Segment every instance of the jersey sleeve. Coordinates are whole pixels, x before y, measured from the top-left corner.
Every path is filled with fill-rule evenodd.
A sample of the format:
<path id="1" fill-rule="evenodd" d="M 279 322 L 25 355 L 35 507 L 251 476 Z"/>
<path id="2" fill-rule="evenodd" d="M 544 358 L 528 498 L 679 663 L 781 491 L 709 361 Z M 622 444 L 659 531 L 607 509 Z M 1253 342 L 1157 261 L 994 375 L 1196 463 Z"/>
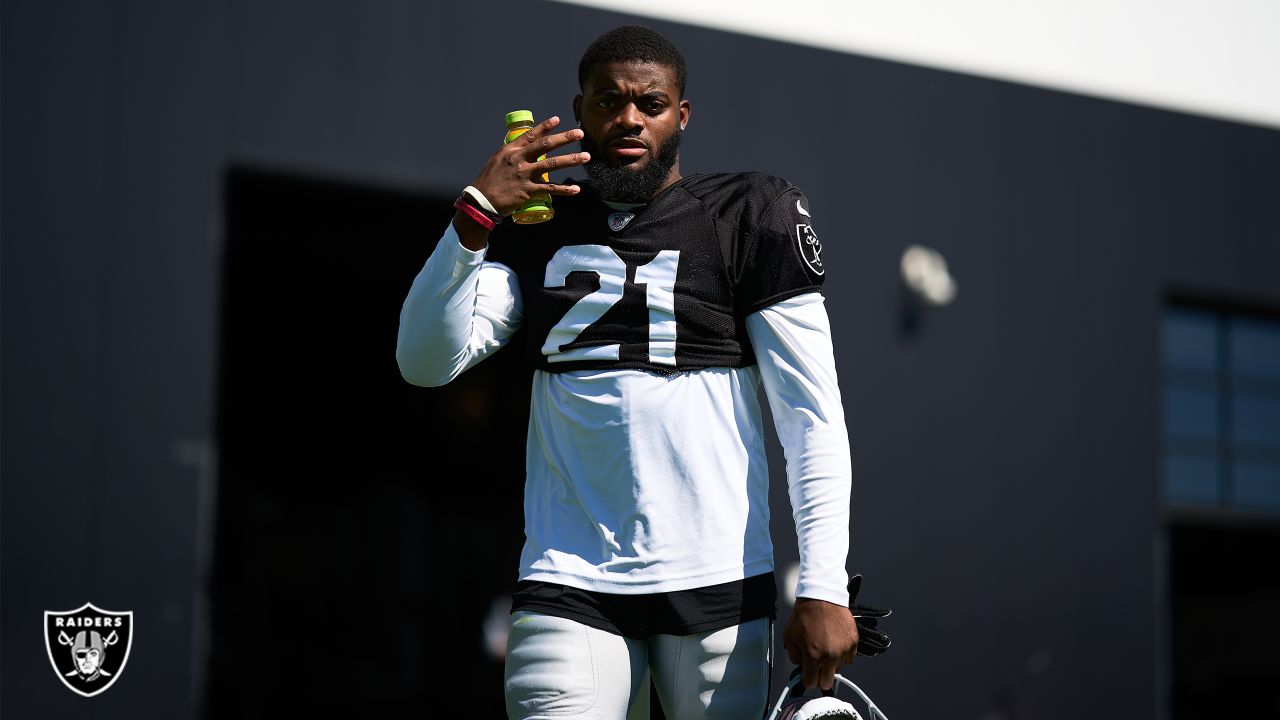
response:
<path id="1" fill-rule="evenodd" d="M 769 204 L 756 222 L 748 227 L 746 250 L 735 296 L 736 311 L 746 316 L 794 296 L 820 290 L 824 277 L 821 248 L 810 214 L 808 201 L 798 188 L 790 187 Z"/>
<path id="2" fill-rule="evenodd" d="M 836 375 L 830 326 L 822 295 L 805 293 L 775 304 L 747 317 L 747 325 L 778 436 L 785 453 L 789 493 L 801 561 L 796 596 L 817 599 L 848 606 L 846 560 L 848 555 L 851 487 L 851 456 L 842 403 Z"/>
<path id="3" fill-rule="evenodd" d="M 397 340 L 396 357 L 402 376 L 409 383 L 422 386 L 437 386 L 446 384 L 505 344 L 520 326 L 523 318 L 522 300 L 515 273 L 503 264 L 486 261 L 486 248 L 475 253 L 462 246 L 451 222 L 433 252 L 415 279 L 402 307 Z"/>

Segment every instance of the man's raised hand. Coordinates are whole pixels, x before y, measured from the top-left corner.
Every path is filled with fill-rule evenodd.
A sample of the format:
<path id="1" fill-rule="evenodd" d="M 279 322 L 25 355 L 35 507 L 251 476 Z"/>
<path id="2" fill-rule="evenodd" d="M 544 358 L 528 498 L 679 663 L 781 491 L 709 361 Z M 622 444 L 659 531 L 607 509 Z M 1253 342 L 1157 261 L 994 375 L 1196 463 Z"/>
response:
<path id="1" fill-rule="evenodd" d="M 574 195 L 580 190 L 577 186 L 542 182 L 543 174 L 554 170 L 583 165 L 591 159 L 586 151 L 553 156 L 548 154 L 582 138 L 583 131 L 575 128 L 561 133 L 550 133 L 559 123 L 559 116 L 553 116 L 535 126 L 511 142 L 507 143 L 490 157 L 472 185 L 482 193 L 502 216 L 508 216 L 533 197 L 541 195 Z M 539 156 L 548 155 L 539 161 Z"/>

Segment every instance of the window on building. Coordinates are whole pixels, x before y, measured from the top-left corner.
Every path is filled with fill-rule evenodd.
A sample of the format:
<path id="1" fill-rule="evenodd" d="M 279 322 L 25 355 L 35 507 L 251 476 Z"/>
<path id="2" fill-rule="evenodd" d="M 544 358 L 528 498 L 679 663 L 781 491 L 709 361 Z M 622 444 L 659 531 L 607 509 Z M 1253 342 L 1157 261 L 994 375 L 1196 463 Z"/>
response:
<path id="1" fill-rule="evenodd" d="M 1172 508 L 1209 509 L 1280 515 L 1280 319 L 1184 305 L 1171 305 L 1165 313 L 1162 336 L 1163 492 L 1165 505 Z"/>
<path id="2" fill-rule="evenodd" d="M 1158 715 L 1173 720 L 1211 716 L 1280 717 L 1280 701 L 1273 690 L 1280 682 L 1280 670 L 1271 653 L 1280 642 L 1280 575 L 1266 571 L 1280 552 L 1280 318 L 1211 307 L 1179 304 L 1167 306 L 1162 327 L 1162 504 L 1168 509 L 1166 535 L 1168 596 L 1163 635 L 1167 711 Z"/>

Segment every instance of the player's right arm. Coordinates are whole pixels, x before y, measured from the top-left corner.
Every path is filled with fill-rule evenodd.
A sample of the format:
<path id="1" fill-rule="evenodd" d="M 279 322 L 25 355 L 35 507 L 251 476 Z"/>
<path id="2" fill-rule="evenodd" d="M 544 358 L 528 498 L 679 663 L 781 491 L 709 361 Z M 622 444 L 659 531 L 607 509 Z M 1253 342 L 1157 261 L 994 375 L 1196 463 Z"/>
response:
<path id="1" fill-rule="evenodd" d="M 413 385 L 436 386 L 445 384 L 502 346 L 517 329 L 524 313 L 515 274 L 506 266 L 485 261 L 489 231 L 459 210 L 415 280 L 402 307 L 395 355 L 403 377 Z M 536 194 L 568 195 L 578 192 L 577 186 L 540 183 L 543 172 L 584 164 L 589 158 L 587 152 L 537 158 L 581 138 L 581 129 L 555 134 L 549 133 L 560 121 L 554 116 L 498 150 L 487 162 L 473 184 L 502 216 L 508 216 Z"/>
<path id="2" fill-rule="evenodd" d="M 462 245 L 455 226 L 451 224 L 413 283 L 401 309 L 396 351 L 397 363 L 405 380 L 411 384 L 430 387 L 444 385 L 503 345 L 519 327 L 522 317 L 522 300 L 514 272 L 501 264 L 484 261 L 485 249 L 473 252 Z"/>

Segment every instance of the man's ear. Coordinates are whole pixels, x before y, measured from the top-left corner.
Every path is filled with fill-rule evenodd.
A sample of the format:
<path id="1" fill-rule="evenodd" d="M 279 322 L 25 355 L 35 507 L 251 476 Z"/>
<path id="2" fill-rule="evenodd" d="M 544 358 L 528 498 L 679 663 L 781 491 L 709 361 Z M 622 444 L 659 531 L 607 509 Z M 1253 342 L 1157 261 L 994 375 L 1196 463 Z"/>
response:
<path id="1" fill-rule="evenodd" d="M 681 99 L 679 105 L 680 127 L 683 131 L 686 128 L 691 116 L 691 103 L 686 99 Z"/>
<path id="2" fill-rule="evenodd" d="M 575 122 L 580 125 L 581 121 L 581 103 L 583 99 L 583 96 L 579 94 L 573 100 L 572 104 Z"/>

